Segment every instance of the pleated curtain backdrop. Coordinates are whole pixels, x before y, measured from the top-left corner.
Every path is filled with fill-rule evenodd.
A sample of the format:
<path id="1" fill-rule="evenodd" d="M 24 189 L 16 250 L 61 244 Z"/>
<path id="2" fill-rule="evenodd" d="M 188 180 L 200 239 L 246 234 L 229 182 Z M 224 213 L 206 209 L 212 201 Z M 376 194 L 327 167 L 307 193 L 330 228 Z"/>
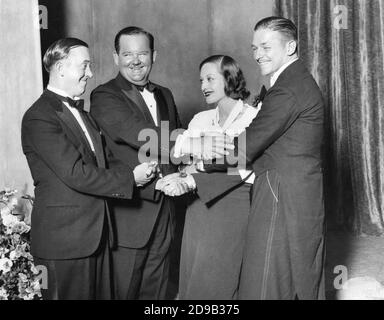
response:
<path id="1" fill-rule="evenodd" d="M 276 14 L 292 19 L 298 26 L 299 36 L 300 55 L 319 84 L 326 102 L 326 129 L 327 137 L 325 154 L 326 184 L 325 182 L 327 216 L 329 220 L 358 234 L 384 235 L 384 70 L 384 0 L 275 0 Z"/>
<path id="2" fill-rule="evenodd" d="M 33 185 L 26 159 L 22 152 L 21 141 L 21 121 L 24 113 L 40 95 L 42 91 L 42 74 L 41 67 L 39 7 L 37 0 L 0 0 L 0 191 L 6 187 L 15 188 L 22 194 L 27 193 L 33 195 Z"/>

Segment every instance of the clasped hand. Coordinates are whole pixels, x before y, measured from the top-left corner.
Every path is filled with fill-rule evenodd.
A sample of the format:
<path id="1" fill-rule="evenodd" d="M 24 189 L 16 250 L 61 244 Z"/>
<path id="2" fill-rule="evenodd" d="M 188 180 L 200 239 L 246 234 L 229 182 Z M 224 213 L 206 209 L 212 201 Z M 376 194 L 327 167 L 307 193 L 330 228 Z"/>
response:
<path id="1" fill-rule="evenodd" d="M 134 168 L 133 172 L 135 180 L 137 186 L 141 187 L 153 180 L 153 178 L 155 178 L 159 171 L 159 167 L 157 162 L 156 161 L 152 161 L 150 162 L 146 162 L 138 165 Z"/>
<path id="2" fill-rule="evenodd" d="M 179 173 L 174 173 L 166 176 L 158 181 L 156 185 L 156 189 L 162 191 L 165 195 L 174 197 L 176 196 L 180 196 L 191 191 L 195 188 L 194 185 L 194 181 L 192 176 L 188 174 L 186 177 L 181 177 Z"/>

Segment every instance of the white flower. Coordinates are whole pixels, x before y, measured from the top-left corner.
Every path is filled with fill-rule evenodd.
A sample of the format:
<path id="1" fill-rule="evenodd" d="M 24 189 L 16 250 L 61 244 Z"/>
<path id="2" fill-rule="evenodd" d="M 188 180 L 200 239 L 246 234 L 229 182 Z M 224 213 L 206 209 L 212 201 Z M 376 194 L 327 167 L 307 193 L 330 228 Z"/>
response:
<path id="1" fill-rule="evenodd" d="M 13 264 L 11 260 L 7 258 L 2 258 L 4 259 L 0 259 L 0 271 L 3 271 L 4 274 L 8 273 L 10 271 Z"/>
<path id="2" fill-rule="evenodd" d="M 2 214 L 3 225 L 7 227 L 8 228 L 12 228 L 14 224 L 18 223 L 19 221 L 17 217 L 9 213 L 10 214 Z M 7 234 L 13 233 L 12 232 L 11 230 L 7 230 Z"/>
<path id="3" fill-rule="evenodd" d="M 21 282 L 26 283 L 28 282 L 28 280 L 27 276 L 23 273 L 19 273 L 18 276 Z"/>
<path id="4" fill-rule="evenodd" d="M 22 234 L 30 231 L 30 226 L 29 226 L 22 221 L 20 221 L 16 220 L 18 221 L 14 223 L 11 228 L 12 228 L 12 233 Z"/>
<path id="5" fill-rule="evenodd" d="M 0 291 L 0 300 L 8 300 L 8 296 L 7 291 L 3 288 L 1 286 Z"/>
<path id="6" fill-rule="evenodd" d="M 10 251 L 9 249 L 4 247 L 0 247 L 0 258 L 3 258 L 5 255 L 6 254 Z"/>

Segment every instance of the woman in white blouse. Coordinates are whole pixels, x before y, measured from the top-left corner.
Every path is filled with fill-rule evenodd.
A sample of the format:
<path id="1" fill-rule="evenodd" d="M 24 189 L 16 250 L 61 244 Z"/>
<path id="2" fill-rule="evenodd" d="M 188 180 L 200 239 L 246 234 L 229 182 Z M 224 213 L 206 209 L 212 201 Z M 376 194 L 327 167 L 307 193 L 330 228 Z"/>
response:
<path id="1" fill-rule="evenodd" d="M 250 190 L 254 178 L 249 170 L 238 170 L 238 174 L 243 181 L 208 205 L 199 198 L 199 191 L 193 196 L 187 209 L 181 251 L 179 291 L 179 299 L 236 299 L 242 256 L 244 238 L 250 207 Z M 204 60 L 200 65 L 200 73 L 201 89 L 207 103 L 212 109 L 196 114 L 189 124 L 188 129 L 184 134 L 191 135 L 200 135 L 220 131 L 234 137 L 238 136 L 252 121 L 258 113 L 260 106 L 254 107 L 243 102 L 251 95 L 246 88 L 246 84 L 243 74 L 236 61 L 232 57 L 221 55 L 214 55 Z M 210 174 L 210 166 L 196 160 L 188 169 L 188 172 L 200 175 Z M 215 187 L 217 174 L 210 179 L 210 186 Z M 225 171 L 220 173 L 228 180 L 232 177 Z"/>

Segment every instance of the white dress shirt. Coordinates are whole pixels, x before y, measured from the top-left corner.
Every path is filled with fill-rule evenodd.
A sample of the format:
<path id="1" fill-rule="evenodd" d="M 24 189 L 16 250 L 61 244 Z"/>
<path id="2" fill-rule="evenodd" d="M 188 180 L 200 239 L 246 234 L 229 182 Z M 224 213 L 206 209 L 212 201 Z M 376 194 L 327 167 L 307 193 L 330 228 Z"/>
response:
<path id="1" fill-rule="evenodd" d="M 82 118 L 81 117 L 79 112 L 76 108 L 72 107 L 66 102 L 63 101 L 63 103 L 69 110 L 73 115 L 77 121 L 81 128 L 93 152 L 95 152 L 95 149 L 91 138 Z M 53 87 L 49 85 L 48 84 L 47 89 L 61 96 L 65 97 L 69 97 L 69 95 L 64 91 Z M 77 98 L 73 99 L 76 100 L 80 100 Z"/>
<path id="2" fill-rule="evenodd" d="M 300 58 L 295 58 L 295 59 L 285 64 L 281 67 L 272 75 L 270 79 L 270 83 L 271 87 L 273 86 L 282 72 L 290 65 L 299 59 Z"/>
<path id="3" fill-rule="evenodd" d="M 148 91 L 145 87 L 143 91 L 139 91 L 143 98 L 150 112 L 156 126 L 158 126 L 157 111 L 157 103 L 154 96 L 154 93 L 149 91 Z"/>
<path id="4" fill-rule="evenodd" d="M 207 132 L 215 132 L 224 133 L 231 137 L 237 137 L 247 128 L 259 112 L 261 105 L 260 104 L 255 108 L 246 104 L 241 100 L 238 100 L 222 127 L 219 123 L 219 108 L 203 111 L 195 115 L 188 125 L 188 129 L 182 135 L 177 138 L 175 146 L 175 157 L 179 158 L 184 155 L 181 152 L 181 146 L 186 137 L 198 137 Z M 251 172 L 250 170 L 240 169 L 238 171 L 242 179 L 246 178 Z M 253 183 L 255 178 L 254 173 L 245 181 L 248 183 Z M 195 164 L 198 169 L 202 169 L 202 162 L 198 162 Z"/>

